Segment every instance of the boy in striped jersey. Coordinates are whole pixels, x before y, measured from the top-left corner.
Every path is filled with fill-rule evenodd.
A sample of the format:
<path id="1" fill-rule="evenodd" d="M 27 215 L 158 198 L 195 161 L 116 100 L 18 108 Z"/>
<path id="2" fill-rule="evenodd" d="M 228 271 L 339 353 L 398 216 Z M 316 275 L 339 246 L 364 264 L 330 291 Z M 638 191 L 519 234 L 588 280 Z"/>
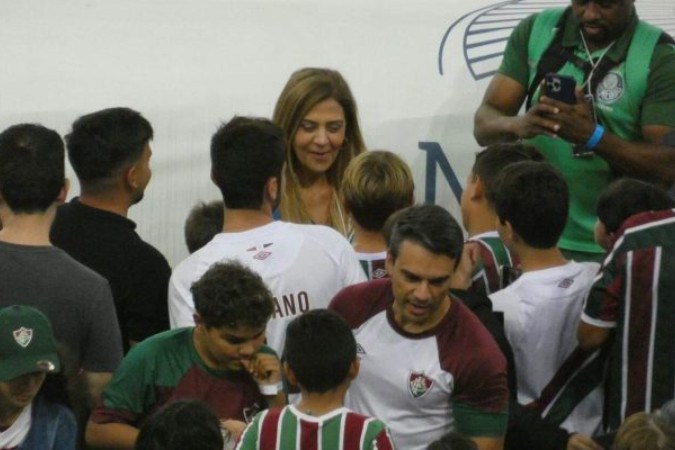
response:
<path id="1" fill-rule="evenodd" d="M 321 449 L 340 450 L 388 450 L 394 448 L 385 425 L 379 420 L 354 413 L 342 405 L 351 380 L 357 376 L 359 369 L 356 341 L 349 327 L 340 316 L 328 310 L 313 310 L 293 320 L 288 326 L 284 353 L 284 367 L 289 380 L 300 388 L 301 398 L 297 404 L 265 411 L 257 415 L 245 431 L 236 450 L 277 450 L 286 449 L 309 450 Z"/>
<path id="2" fill-rule="evenodd" d="M 652 185 L 634 180 L 620 180 L 609 186 L 598 200 L 597 211 L 600 223 L 596 227 L 596 238 L 600 243 L 611 247 L 586 301 L 577 334 L 581 347 L 590 350 L 606 345 L 610 346 L 609 363 L 605 385 L 605 411 L 604 424 L 608 432 L 616 430 L 625 418 L 636 412 L 655 410 L 675 396 L 675 341 L 672 337 L 672 325 L 675 321 L 675 211 L 675 203 L 666 192 Z"/>
<path id="3" fill-rule="evenodd" d="M 384 231 L 386 220 L 395 212 L 412 205 L 414 201 L 414 183 L 410 169 L 403 159 L 389 151 L 376 150 L 363 153 L 352 160 L 345 171 L 341 188 L 342 192 L 344 207 L 352 219 L 353 231 L 353 246 L 360 262 L 369 280 L 386 277 L 387 273 L 385 266 L 387 244 Z"/>
<path id="4" fill-rule="evenodd" d="M 508 285 L 511 280 L 503 274 L 510 268 L 515 269 L 517 265 L 508 249 L 504 246 L 496 230 L 497 215 L 491 199 L 497 175 L 509 164 L 521 161 L 543 161 L 543 156 L 532 146 L 520 143 L 492 145 L 477 153 L 474 164 L 461 197 L 461 208 L 463 225 L 469 236 L 468 243 L 473 243 L 477 250 L 476 264 L 472 276 L 471 292 L 488 295 Z"/>

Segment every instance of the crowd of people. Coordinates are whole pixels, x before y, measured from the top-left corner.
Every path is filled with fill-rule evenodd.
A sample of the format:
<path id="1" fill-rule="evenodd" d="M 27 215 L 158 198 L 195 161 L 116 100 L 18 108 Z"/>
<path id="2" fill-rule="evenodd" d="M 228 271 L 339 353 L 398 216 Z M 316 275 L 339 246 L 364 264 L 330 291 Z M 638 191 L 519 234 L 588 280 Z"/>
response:
<path id="1" fill-rule="evenodd" d="M 415 205 L 413 176 L 406 162 L 390 150 L 367 150 L 359 125 L 356 103 L 344 78 L 335 69 L 305 68 L 292 73 L 277 102 L 272 118 L 235 117 L 221 125 L 210 139 L 211 178 L 223 197 L 211 203 L 197 202 L 184 224 L 189 256 L 171 269 L 164 255 L 139 237 L 127 213 L 150 184 L 153 126 L 138 112 L 126 107 L 104 109 L 78 118 L 65 138 L 39 124 L 16 124 L 0 135 L 0 450 L 98 448 L 127 450 L 194 449 L 496 450 L 503 449 L 675 449 L 675 346 L 670 329 L 675 320 L 675 198 L 667 191 L 675 182 L 675 152 L 669 144 L 675 133 L 675 49 L 669 36 L 637 18 L 632 0 L 573 0 L 570 8 L 546 10 L 521 22 L 509 40 L 504 60 L 476 113 L 474 134 L 481 145 L 463 191 L 459 221 L 440 205 Z M 542 79 L 550 71 L 577 78 L 576 103 L 568 104 L 551 98 Z M 80 193 L 66 204 L 65 150 L 80 184 Z"/>

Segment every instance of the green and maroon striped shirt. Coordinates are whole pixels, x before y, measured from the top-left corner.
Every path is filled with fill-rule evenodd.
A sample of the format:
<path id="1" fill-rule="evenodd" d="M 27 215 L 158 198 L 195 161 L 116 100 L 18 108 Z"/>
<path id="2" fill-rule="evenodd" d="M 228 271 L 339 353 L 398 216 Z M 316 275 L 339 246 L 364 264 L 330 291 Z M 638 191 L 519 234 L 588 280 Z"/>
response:
<path id="1" fill-rule="evenodd" d="M 673 325 L 675 320 L 675 210 L 640 213 L 626 220 L 617 234 L 618 238 L 608 255 L 588 297 L 582 316 L 584 322 L 597 327 L 616 329 L 611 345 L 609 368 L 605 389 L 606 401 L 606 424 L 609 429 L 616 429 L 624 418 L 636 412 L 654 410 L 675 396 L 675 340 L 673 336 Z"/>
<path id="2" fill-rule="evenodd" d="M 303 413 L 291 405 L 282 409 L 278 408 L 262 411 L 245 430 L 237 446 L 237 450 L 282 450 L 286 449 L 305 450 L 390 450 L 394 448 L 387 429 L 381 421 L 355 413 L 344 407 L 340 408 L 318 417 Z"/>

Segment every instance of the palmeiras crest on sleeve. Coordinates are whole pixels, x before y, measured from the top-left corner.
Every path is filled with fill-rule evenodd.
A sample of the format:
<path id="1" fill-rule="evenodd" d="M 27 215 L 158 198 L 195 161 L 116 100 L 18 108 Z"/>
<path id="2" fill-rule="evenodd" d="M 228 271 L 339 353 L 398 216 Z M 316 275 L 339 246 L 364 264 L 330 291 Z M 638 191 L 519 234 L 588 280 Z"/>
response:
<path id="1" fill-rule="evenodd" d="M 417 372 L 413 371 L 409 374 L 408 381 L 408 389 L 413 398 L 417 399 L 425 396 L 433 388 L 434 382 L 431 378 L 427 377 L 423 372 Z"/>
<path id="2" fill-rule="evenodd" d="M 33 335 L 33 329 L 22 327 L 13 331 L 13 335 L 14 339 L 20 347 L 26 348 L 30 343 L 32 339 Z"/>

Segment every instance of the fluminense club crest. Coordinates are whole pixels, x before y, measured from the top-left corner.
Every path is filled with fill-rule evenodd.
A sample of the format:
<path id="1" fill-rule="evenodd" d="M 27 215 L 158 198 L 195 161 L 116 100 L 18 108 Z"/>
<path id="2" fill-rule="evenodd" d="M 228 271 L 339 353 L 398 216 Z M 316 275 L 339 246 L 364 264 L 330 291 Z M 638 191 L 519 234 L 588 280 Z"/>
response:
<path id="1" fill-rule="evenodd" d="M 32 339 L 33 335 L 33 329 L 22 327 L 13 331 L 13 336 L 15 340 L 21 347 L 26 348 L 30 343 Z"/>
<path id="2" fill-rule="evenodd" d="M 422 397 L 426 395 L 433 387 L 434 383 L 432 379 L 428 377 L 422 372 L 416 372 L 412 371 L 409 375 L 408 380 L 408 387 L 409 391 L 413 398 L 417 399 Z"/>

